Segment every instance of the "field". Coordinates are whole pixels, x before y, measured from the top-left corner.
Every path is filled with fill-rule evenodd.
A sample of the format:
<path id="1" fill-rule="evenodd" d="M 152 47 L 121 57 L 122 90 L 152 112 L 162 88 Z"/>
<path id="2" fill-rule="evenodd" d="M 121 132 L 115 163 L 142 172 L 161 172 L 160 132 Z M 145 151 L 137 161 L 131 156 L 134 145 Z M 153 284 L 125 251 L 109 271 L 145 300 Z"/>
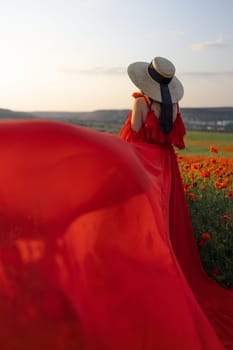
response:
<path id="1" fill-rule="evenodd" d="M 209 149 L 211 145 L 213 145 L 218 148 L 218 156 L 229 157 L 233 157 L 233 133 L 202 132 L 188 131 L 185 139 L 186 143 L 186 149 L 179 153 L 186 155 L 209 155 Z"/>
<path id="2" fill-rule="evenodd" d="M 186 138 L 187 150 L 177 152 L 177 157 L 181 172 L 185 194 L 189 205 L 192 222 L 198 247 L 203 265 L 207 273 L 210 277 L 215 279 L 223 286 L 233 288 L 233 181 L 233 134 L 217 133 L 189 132 Z"/>

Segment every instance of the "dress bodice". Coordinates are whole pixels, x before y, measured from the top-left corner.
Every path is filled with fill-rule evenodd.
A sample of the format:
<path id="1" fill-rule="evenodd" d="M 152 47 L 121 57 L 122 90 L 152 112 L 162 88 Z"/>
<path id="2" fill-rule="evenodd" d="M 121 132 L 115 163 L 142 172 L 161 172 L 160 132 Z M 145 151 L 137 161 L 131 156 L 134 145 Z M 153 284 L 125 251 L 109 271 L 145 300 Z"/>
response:
<path id="1" fill-rule="evenodd" d="M 145 122 L 142 128 L 137 132 L 132 129 L 131 125 L 132 111 L 129 113 L 126 121 L 120 132 L 120 137 L 125 140 L 129 142 L 142 142 L 158 144 L 159 143 L 163 144 L 166 143 L 172 144 L 180 149 L 185 149 L 184 138 L 185 132 L 185 128 L 178 106 L 177 112 L 177 116 L 173 124 L 172 130 L 167 135 L 162 132 L 160 128 L 160 124 L 159 119 L 155 114 L 148 103 L 148 111 Z M 135 98 L 142 97 L 143 95 L 139 93 L 134 93 L 133 96 Z"/>

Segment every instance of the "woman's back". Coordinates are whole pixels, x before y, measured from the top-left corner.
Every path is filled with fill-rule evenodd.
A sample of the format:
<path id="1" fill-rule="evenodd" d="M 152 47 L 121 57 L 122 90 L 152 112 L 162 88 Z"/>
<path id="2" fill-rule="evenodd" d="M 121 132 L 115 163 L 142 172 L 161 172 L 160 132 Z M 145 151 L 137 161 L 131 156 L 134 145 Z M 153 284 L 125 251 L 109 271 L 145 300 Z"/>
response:
<path id="1" fill-rule="evenodd" d="M 126 122 L 122 128 L 120 132 L 120 137 L 125 140 L 129 142 L 142 142 L 162 144 L 167 143 L 171 144 L 181 149 L 185 148 L 184 139 L 185 131 L 185 127 L 180 114 L 179 107 L 177 103 L 173 104 L 173 123 L 172 130 L 167 135 L 161 130 L 160 125 L 160 119 L 161 107 L 160 103 L 153 102 L 151 103 L 149 99 L 140 93 L 134 93 L 133 96 L 135 98 L 134 107 L 128 116 Z"/>
<path id="2" fill-rule="evenodd" d="M 146 123 L 147 116 L 149 111 L 153 112 L 155 117 L 155 118 L 160 119 L 161 109 L 161 103 L 152 100 L 148 97 L 142 94 L 139 94 L 134 97 L 136 97 L 135 102 L 133 106 L 132 111 L 131 125 L 133 130 L 137 132 Z M 177 103 L 174 103 L 172 107 L 173 107 L 173 119 L 172 117 L 173 122 L 176 120 L 179 108 Z"/>

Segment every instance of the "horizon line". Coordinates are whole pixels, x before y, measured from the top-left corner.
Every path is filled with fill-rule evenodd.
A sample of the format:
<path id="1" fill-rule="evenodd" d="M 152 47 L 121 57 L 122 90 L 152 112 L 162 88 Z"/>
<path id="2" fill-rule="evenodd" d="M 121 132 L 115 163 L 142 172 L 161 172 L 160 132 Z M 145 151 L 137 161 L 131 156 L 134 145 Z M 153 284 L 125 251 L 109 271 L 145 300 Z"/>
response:
<path id="1" fill-rule="evenodd" d="M 4 108 L 0 107 L 0 111 L 16 112 L 23 113 L 91 113 L 99 111 L 110 111 L 117 110 L 115 111 L 125 110 L 129 111 L 133 108 L 126 108 L 128 107 L 122 108 L 102 108 L 90 110 L 55 110 L 57 109 L 51 110 L 41 109 L 27 110 Z M 218 106 L 180 106 L 180 109 L 216 109 L 221 108 L 226 109 L 228 108 L 233 109 L 233 104 L 232 106 L 226 105 L 220 105 Z"/>

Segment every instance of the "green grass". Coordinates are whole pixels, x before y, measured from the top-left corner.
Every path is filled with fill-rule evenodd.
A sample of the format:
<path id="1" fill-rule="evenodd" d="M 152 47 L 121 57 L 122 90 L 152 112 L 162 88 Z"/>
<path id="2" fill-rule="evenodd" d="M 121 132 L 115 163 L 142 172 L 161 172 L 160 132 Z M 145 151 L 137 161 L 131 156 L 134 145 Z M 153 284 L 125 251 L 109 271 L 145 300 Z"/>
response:
<path id="1" fill-rule="evenodd" d="M 187 139 L 190 140 L 202 140 L 213 141 L 213 140 L 217 142 L 219 141 L 230 142 L 233 144 L 233 133 L 216 132 L 194 131 L 188 131 L 187 134 Z"/>
<path id="2" fill-rule="evenodd" d="M 218 148 L 220 156 L 231 157 L 233 156 L 233 133 L 213 132 L 204 132 L 188 131 L 185 139 L 186 149 L 178 152 L 185 155 L 209 155 L 209 148 L 211 145 Z"/>

